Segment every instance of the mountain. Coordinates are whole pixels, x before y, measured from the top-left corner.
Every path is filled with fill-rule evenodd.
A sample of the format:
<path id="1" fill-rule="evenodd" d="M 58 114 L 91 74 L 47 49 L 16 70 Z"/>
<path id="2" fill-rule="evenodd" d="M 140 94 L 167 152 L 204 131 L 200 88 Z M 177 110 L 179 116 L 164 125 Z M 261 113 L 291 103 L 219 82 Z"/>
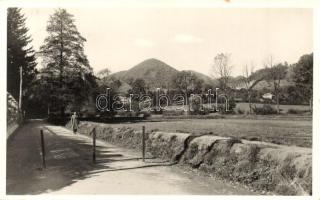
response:
<path id="1" fill-rule="evenodd" d="M 112 76 L 120 80 L 122 80 L 128 83 L 131 80 L 139 79 L 143 79 L 150 88 L 167 87 L 174 75 L 178 73 L 178 70 L 177 70 L 165 63 L 161 61 L 154 58 L 152 58 L 144 61 L 140 63 L 128 70 L 115 73 L 110 76 Z"/>
<path id="2" fill-rule="evenodd" d="M 121 71 L 111 74 L 111 76 L 117 79 L 121 80 L 125 79 L 125 76 L 127 72 L 127 70 L 122 70 L 124 71 Z"/>
<path id="3" fill-rule="evenodd" d="M 204 82 L 204 84 L 213 85 L 218 85 L 218 81 L 214 79 L 213 79 L 207 75 L 191 70 L 186 70 L 184 71 L 188 71 L 190 72 L 198 78 L 198 79 L 202 79 Z"/>
<path id="4" fill-rule="evenodd" d="M 155 58 L 151 58 L 144 61 L 138 64 L 131 68 L 132 69 L 117 72 L 110 75 L 110 78 L 115 78 L 124 82 L 128 83 L 132 80 L 139 79 L 137 78 L 143 79 L 150 88 L 166 88 L 170 87 L 170 84 L 173 78 L 179 71 L 167 64 Z M 190 71 L 200 79 L 202 79 L 206 85 L 207 84 L 213 85 L 217 82 L 208 76 L 198 72 L 191 70 L 187 70 Z M 99 74 L 103 74 L 106 70 L 102 70 Z"/>

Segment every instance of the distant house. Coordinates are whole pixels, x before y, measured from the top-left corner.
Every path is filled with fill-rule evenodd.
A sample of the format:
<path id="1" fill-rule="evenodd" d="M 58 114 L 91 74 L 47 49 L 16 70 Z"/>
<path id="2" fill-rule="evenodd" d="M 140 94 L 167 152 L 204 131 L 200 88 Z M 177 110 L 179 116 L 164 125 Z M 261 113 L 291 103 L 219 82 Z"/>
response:
<path id="1" fill-rule="evenodd" d="M 272 93 L 266 93 L 262 95 L 263 100 L 264 99 L 268 99 L 272 100 L 274 96 Z"/>

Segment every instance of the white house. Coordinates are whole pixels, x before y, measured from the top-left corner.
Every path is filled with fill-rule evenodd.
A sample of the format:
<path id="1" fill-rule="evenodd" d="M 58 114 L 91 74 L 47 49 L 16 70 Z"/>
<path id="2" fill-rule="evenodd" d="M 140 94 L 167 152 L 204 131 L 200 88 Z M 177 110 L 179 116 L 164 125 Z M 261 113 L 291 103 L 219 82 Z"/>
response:
<path id="1" fill-rule="evenodd" d="M 272 100 L 274 96 L 272 93 L 266 93 L 262 95 L 263 100 L 264 99 L 268 99 Z"/>

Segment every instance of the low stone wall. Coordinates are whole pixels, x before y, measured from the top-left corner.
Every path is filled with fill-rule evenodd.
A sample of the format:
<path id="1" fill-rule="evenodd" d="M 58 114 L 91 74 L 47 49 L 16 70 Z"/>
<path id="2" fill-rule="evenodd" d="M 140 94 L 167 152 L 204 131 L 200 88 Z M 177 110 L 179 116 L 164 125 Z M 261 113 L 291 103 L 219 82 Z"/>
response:
<path id="1" fill-rule="evenodd" d="M 7 127 L 7 139 L 9 139 L 9 138 L 14 132 L 16 130 L 19 128 L 19 124 L 17 123 L 10 123 L 12 124 L 8 124 Z"/>
<path id="2" fill-rule="evenodd" d="M 247 185 L 262 192 L 267 192 L 269 191 L 284 195 L 310 195 L 312 192 L 312 152 L 310 148 L 291 147 L 259 142 L 253 142 L 209 135 L 195 136 L 189 133 L 146 132 L 146 151 L 153 156 L 174 162 L 185 164 L 211 174 L 217 177 Z M 79 125 L 79 133 L 87 135 L 91 135 L 93 128 L 96 128 L 97 137 L 108 142 L 129 148 L 141 149 L 142 132 L 125 127 L 121 128 L 112 128 L 106 124 L 90 122 L 81 122 Z M 66 125 L 70 128 L 70 124 Z"/>
<path id="3" fill-rule="evenodd" d="M 187 142 L 190 138 L 190 134 L 182 133 L 177 133 L 157 132 L 153 132 L 148 134 L 147 145 L 147 151 L 151 153 L 153 156 L 169 160 L 173 162 L 179 161 L 181 156 L 183 155 L 183 153 L 186 149 Z"/>
<path id="4" fill-rule="evenodd" d="M 11 94 L 7 92 L 7 139 L 9 139 L 9 138 L 12 134 L 19 126 L 19 118 L 18 107 L 18 103 Z"/>
<path id="5" fill-rule="evenodd" d="M 124 128 L 111 128 L 107 125 L 102 123 L 88 122 L 83 122 L 79 123 L 78 129 L 78 133 L 80 133 L 91 137 L 92 133 L 94 127 L 96 131 L 96 137 L 110 143 L 115 144 L 129 148 L 140 149 L 141 149 L 142 145 L 141 140 L 142 142 L 142 131 L 137 131 L 130 128 L 122 127 Z M 66 126 L 67 128 L 71 129 L 71 126 L 69 121 Z"/>

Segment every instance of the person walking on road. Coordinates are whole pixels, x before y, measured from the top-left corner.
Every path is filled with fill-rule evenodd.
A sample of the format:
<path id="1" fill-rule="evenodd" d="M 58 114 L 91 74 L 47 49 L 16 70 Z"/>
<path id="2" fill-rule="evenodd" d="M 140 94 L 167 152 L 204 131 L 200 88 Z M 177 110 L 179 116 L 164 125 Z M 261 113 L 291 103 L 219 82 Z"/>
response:
<path id="1" fill-rule="evenodd" d="M 71 123 L 72 129 L 74 134 L 76 134 L 78 127 L 78 119 L 77 114 L 75 111 L 71 117 Z"/>

